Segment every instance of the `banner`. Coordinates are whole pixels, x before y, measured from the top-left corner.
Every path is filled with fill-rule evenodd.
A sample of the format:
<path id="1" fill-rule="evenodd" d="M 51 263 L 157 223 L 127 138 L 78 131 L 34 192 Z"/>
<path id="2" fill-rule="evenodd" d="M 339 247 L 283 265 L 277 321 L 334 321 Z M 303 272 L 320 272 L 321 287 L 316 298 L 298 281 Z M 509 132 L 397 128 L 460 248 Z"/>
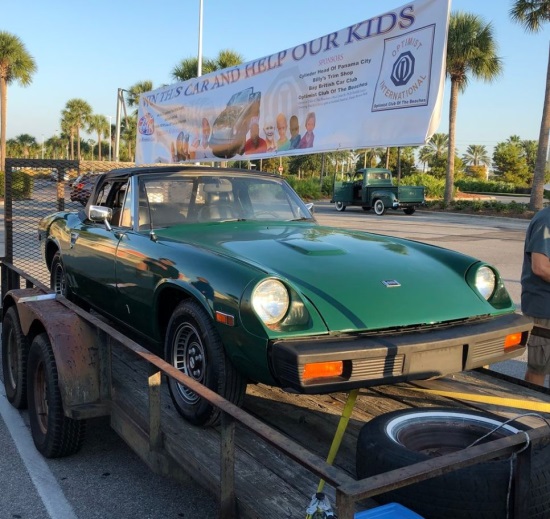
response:
<path id="1" fill-rule="evenodd" d="M 163 87 L 141 95 L 138 112 L 138 128 L 135 163 L 141 164 L 252 159 L 384 146 L 423 145 L 439 126 L 445 76 L 446 41 L 451 0 L 416 0 L 396 9 L 275 54 L 183 82 Z"/>

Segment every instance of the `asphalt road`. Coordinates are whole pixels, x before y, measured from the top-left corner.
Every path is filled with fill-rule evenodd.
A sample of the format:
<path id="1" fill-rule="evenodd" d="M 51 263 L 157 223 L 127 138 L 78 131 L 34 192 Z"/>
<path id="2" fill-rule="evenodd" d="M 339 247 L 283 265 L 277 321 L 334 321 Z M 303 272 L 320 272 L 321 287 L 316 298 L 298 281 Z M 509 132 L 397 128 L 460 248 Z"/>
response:
<path id="1" fill-rule="evenodd" d="M 215 499 L 193 483 L 181 485 L 152 473 L 112 430 L 105 419 L 92 420 L 89 425 L 88 439 L 80 453 L 75 456 L 59 460 L 44 460 L 35 450 L 30 437 L 27 414 L 15 411 L 6 400 L 3 387 L 0 388 L 0 519 L 16 518 L 29 519 L 131 519 L 188 518 L 206 519 L 218 516 Z M 518 305 L 520 293 L 519 279 L 521 267 L 523 240 L 528 222 L 514 219 L 446 214 L 419 211 L 411 216 L 391 211 L 382 218 L 353 207 L 339 214 L 329 202 L 317 202 L 316 217 L 321 224 L 352 228 L 422 241 L 470 254 L 494 264 L 499 269 L 514 300 Z M 525 364 L 521 360 L 505 363 L 497 369 L 522 377 Z"/>

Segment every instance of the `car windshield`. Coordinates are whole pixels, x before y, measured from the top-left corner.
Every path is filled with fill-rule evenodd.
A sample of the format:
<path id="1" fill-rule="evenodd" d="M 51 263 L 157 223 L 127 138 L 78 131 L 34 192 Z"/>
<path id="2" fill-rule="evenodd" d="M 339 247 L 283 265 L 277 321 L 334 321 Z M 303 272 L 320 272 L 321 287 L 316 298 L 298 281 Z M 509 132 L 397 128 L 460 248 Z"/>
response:
<path id="1" fill-rule="evenodd" d="M 221 176 L 201 175 L 192 177 L 183 175 L 163 177 L 142 177 L 139 182 L 139 229 L 144 229 L 205 222 L 265 220 L 285 221 L 311 219 L 311 214 L 303 202 L 287 183 L 277 179 L 240 175 L 225 175 Z"/>

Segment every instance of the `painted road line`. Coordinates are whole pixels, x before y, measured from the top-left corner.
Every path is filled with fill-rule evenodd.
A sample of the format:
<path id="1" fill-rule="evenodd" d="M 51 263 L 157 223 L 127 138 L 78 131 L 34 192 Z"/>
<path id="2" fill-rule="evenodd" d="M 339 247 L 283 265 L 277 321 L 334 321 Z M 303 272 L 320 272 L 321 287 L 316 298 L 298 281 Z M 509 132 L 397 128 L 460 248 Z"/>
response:
<path id="1" fill-rule="evenodd" d="M 32 481 L 51 519 L 77 519 L 76 515 L 41 454 L 36 450 L 30 433 L 18 411 L 12 407 L 7 400 L 3 386 L 0 383 L 0 415 L 3 419 Z"/>
<path id="2" fill-rule="evenodd" d="M 436 395 L 461 400 L 465 400 L 475 402 L 527 410 L 535 411 L 539 412 L 550 413 L 550 403 L 525 400 L 526 399 L 517 399 L 484 395 L 449 391 L 426 389 L 411 387 L 412 390 Z"/>

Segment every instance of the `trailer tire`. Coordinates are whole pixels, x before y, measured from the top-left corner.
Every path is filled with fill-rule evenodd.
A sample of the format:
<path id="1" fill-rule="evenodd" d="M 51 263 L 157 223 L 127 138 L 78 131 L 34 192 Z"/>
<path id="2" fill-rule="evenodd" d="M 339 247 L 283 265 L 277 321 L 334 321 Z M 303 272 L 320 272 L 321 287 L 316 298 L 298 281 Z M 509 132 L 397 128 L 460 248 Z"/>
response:
<path id="1" fill-rule="evenodd" d="M 480 411 L 443 408 L 425 408 L 394 411 L 374 418 L 363 427 L 358 438 L 356 464 L 357 476 L 362 479 L 462 449 L 493 429 L 495 425 L 504 423 L 504 419 Z M 410 508 L 427 519 L 449 517 L 456 519 L 500 519 L 506 516 L 508 488 L 511 464 L 509 459 L 500 458 L 455 471 L 418 483 L 413 484 L 376 496 L 376 500 L 384 503 L 396 501 Z M 544 518 L 550 509 L 550 444 L 543 442 L 532 450 L 530 488 L 527 500 L 529 504 L 529 518 Z M 530 428 L 513 420 L 498 431 L 490 434 L 483 443 Z"/>
<path id="2" fill-rule="evenodd" d="M 63 404 L 58 384 L 58 374 L 55 359 L 48 336 L 45 332 L 35 337 L 30 347 L 28 358 L 28 377 L 27 384 L 29 416 L 32 437 L 37 450 L 47 458 L 57 458 L 71 455 L 79 451 L 84 441 L 86 426 L 85 420 L 76 420 L 65 416 L 63 409 Z"/>
<path id="3" fill-rule="evenodd" d="M 235 368 L 225 353 L 224 346 L 212 320 L 198 303 L 191 301 L 184 301 L 176 308 L 169 322 L 165 345 L 165 357 L 167 362 L 237 406 L 242 406 L 246 389 L 246 381 Z M 169 376 L 168 385 L 176 409 L 190 423 L 203 426 L 214 426 L 220 422 L 220 410 L 209 402 Z"/>
<path id="4" fill-rule="evenodd" d="M 404 208 L 404 213 L 407 215 L 411 215 L 415 213 L 415 208 L 413 207 L 406 207 L 408 208 Z"/>
<path id="5" fill-rule="evenodd" d="M 27 362 L 29 346 L 26 336 L 23 334 L 17 310 L 15 306 L 11 306 L 5 313 L 2 324 L 2 365 L 4 385 L 7 399 L 16 409 L 25 409 L 27 406 Z"/>
<path id="6" fill-rule="evenodd" d="M 376 199 L 373 205 L 374 212 L 379 216 L 383 216 L 387 211 L 387 209 L 384 203 L 381 199 Z"/>
<path id="7" fill-rule="evenodd" d="M 338 202 L 335 202 L 335 206 L 337 211 L 341 212 L 346 210 L 346 205 L 342 204 L 344 203 L 340 201 L 336 201 Z"/>

